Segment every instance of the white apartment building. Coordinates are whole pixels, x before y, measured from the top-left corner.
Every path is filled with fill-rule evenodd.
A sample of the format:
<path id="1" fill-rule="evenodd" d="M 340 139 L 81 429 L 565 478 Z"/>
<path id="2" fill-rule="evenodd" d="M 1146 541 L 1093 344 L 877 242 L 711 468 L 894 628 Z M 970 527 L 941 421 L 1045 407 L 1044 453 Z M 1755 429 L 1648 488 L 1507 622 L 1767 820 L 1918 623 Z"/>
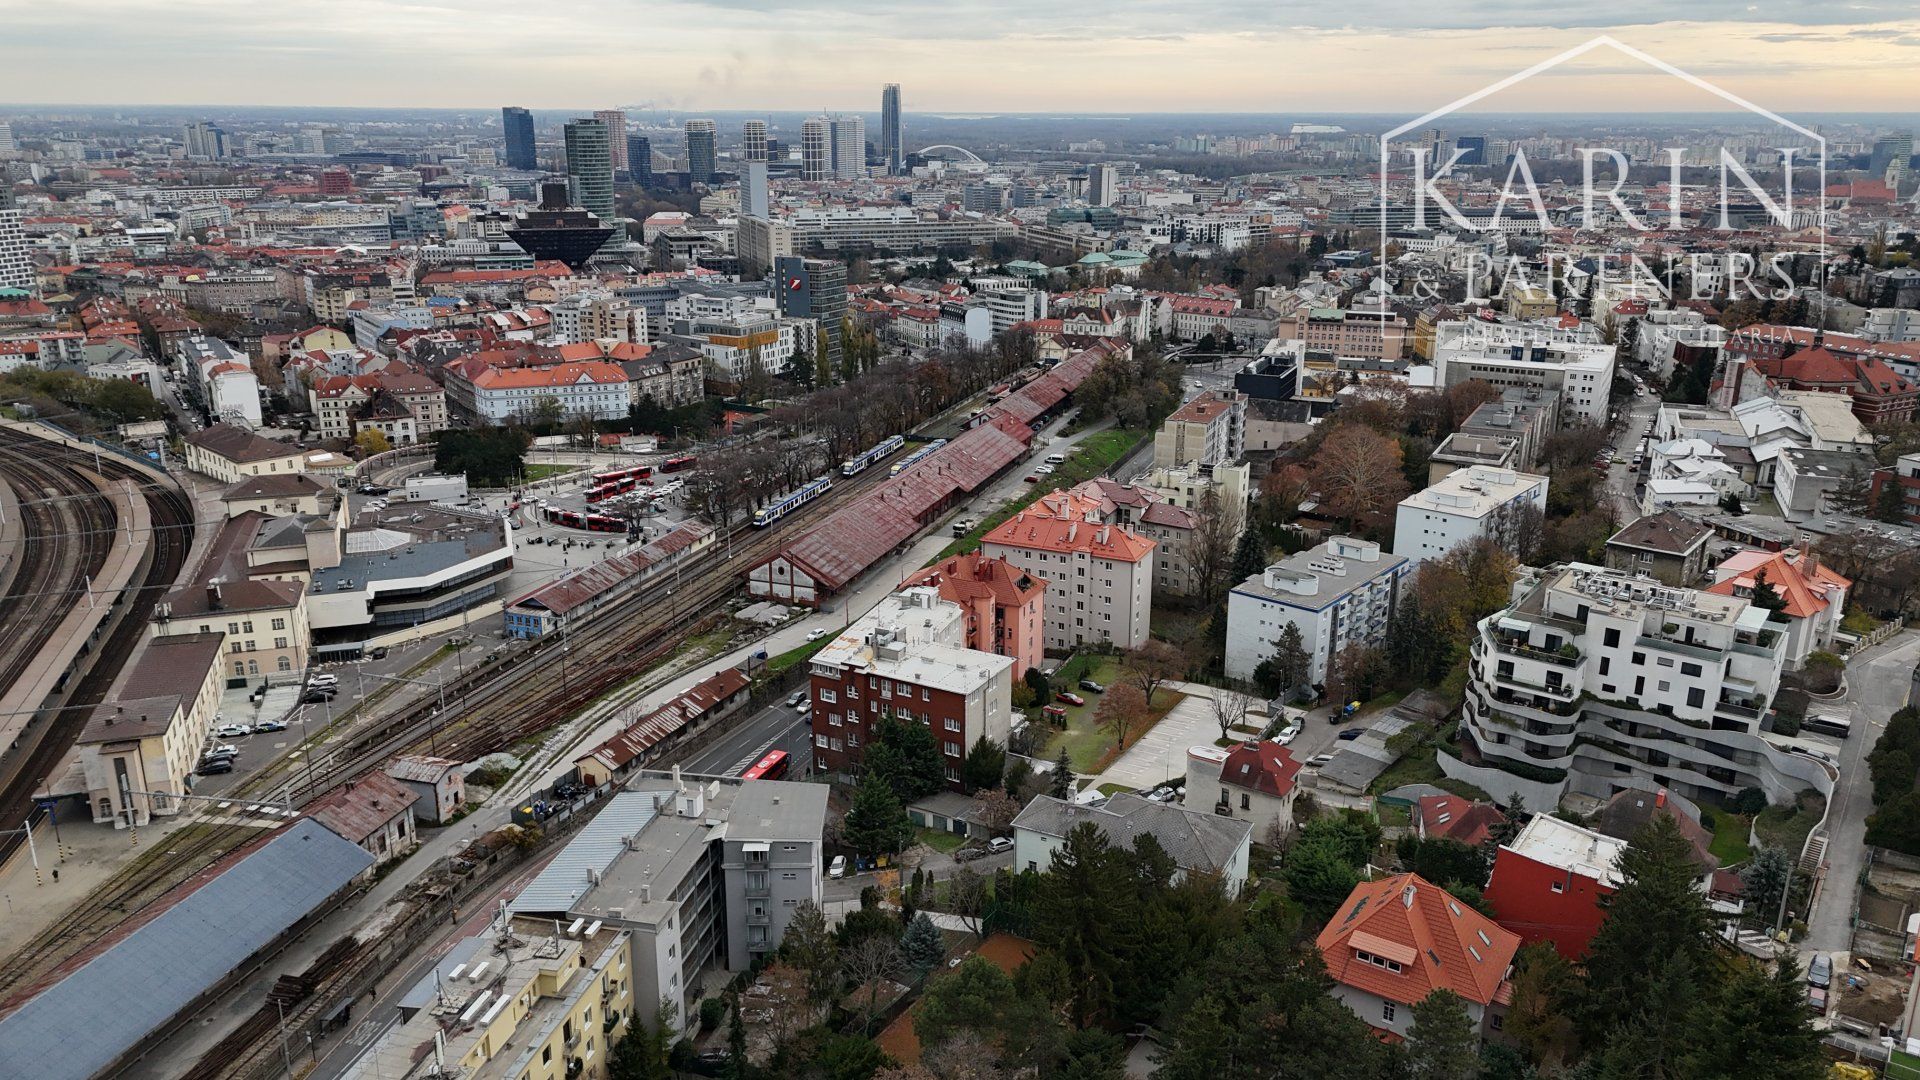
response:
<path id="1" fill-rule="evenodd" d="M 1012 288 L 980 292 L 975 301 L 986 306 L 991 313 L 993 333 L 1000 333 L 1019 323 L 1046 318 L 1048 310 L 1048 295 L 1045 291 L 1036 289 Z"/>
<path id="2" fill-rule="evenodd" d="M 609 340 L 644 345 L 649 340 L 647 312 L 645 308 L 628 299 L 604 293 L 581 293 L 547 305 L 552 340 L 570 344 Z"/>
<path id="3" fill-rule="evenodd" d="M 1251 679 L 1260 663 L 1273 657 L 1285 626 L 1297 626 L 1310 661 L 1307 682 L 1324 684 L 1331 659 L 1350 644 L 1383 645 L 1399 587 L 1414 565 L 1406 558 L 1381 551 L 1377 543 L 1336 536 L 1321 545 L 1289 556 L 1236 586 L 1229 595 L 1225 671 L 1230 678 Z"/>
<path id="4" fill-rule="evenodd" d="M 1444 556 L 1455 548 L 1482 537 L 1491 538 L 1509 551 L 1515 551 L 1525 506 L 1534 508 L 1545 521 L 1548 477 L 1481 465 L 1453 471 L 1437 482 L 1399 502 L 1396 518 L 1393 552 L 1416 563 Z"/>
<path id="5" fill-rule="evenodd" d="M 1234 390 L 1204 391 L 1169 416 L 1155 436 L 1153 466 L 1159 470 L 1192 464 L 1204 467 L 1231 463 L 1243 456 L 1246 421 L 1246 395 Z"/>
<path id="6" fill-rule="evenodd" d="M 248 358 L 219 339 L 196 336 L 183 340 L 176 346 L 183 367 L 211 413 L 219 420 L 257 427 L 263 422 L 260 385 Z"/>
<path id="7" fill-rule="evenodd" d="M 828 250 L 850 247 L 903 252 L 950 246 L 968 246 L 1016 237 L 1020 229 L 1016 222 L 975 215 L 924 213 L 905 206 L 844 209 L 803 209 L 794 212 L 788 221 L 792 231 L 792 243 L 797 249 L 817 245 Z"/>
<path id="8" fill-rule="evenodd" d="M 1099 499 L 1071 492 L 1056 492 L 1045 496 L 984 536 L 980 552 L 988 558 L 1003 558 L 1022 570 L 1049 582 L 1045 604 L 1045 648 L 1067 649 L 1084 643 L 1106 641 L 1123 648 L 1137 648 L 1147 640 L 1153 588 L 1155 543 L 1107 519 Z"/>
<path id="9" fill-rule="evenodd" d="M 1617 347 L 1604 342 L 1590 325 L 1565 330 L 1551 324 L 1526 322 L 1492 323 L 1476 320 L 1442 322 L 1435 330 L 1434 361 L 1436 384 L 1445 389 L 1476 379 L 1498 387 L 1532 386 L 1561 392 L 1564 414 L 1595 425 L 1606 423 Z"/>
<path id="10" fill-rule="evenodd" d="M 1862 334 L 1884 342 L 1896 343 L 1920 340 L 1920 309 L 1882 307 L 1868 310 L 1860 330 Z"/>
<path id="11" fill-rule="evenodd" d="M 1470 680 L 1461 729 L 1488 770 L 1504 770 L 1563 793 L 1570 789 L 1606 799 L 1626 787 L 1658 785 L 1694 801 L 1715 801 L 1756 786 L 1777 802 L 1810 787 L 1830 791 L 1831 781 L 1820 762 L 1774 747 L 1761 735 L 1787 656 L 1785 631 L 1745 598 L 1665 585 L 1653 578 L 1581 562 L 1530 571 L 1515 583 L 1513 605 L 1482 620 L 1471 651 Z"/>
<path id="12" fill-rule="evenodd" d="M 21 212 L 14 206 L 10 190 L 0 191 L 0 289 L 15 289 L 32 292 L 37 284 L 34 265 L 28 250 L 22 224 Z"/>

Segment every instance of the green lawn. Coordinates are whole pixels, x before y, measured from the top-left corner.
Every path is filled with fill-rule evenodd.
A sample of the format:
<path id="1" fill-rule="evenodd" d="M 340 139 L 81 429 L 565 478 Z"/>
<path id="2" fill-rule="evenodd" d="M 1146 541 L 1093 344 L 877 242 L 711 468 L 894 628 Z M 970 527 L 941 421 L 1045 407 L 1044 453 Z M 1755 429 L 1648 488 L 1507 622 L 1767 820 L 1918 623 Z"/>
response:
<path id="1" fill-rule="evenodd" d="M 918 840 L 942 854 L 951 854 L 966 843 L 966 837 L 949 831 L 922 827 L 917 830 Z"/>
<path id="2" fill-rule="evenodd" d="M 1729 812 L 1715 812 L 1713 836 L 1709 851 L 1718 859 L 1721 866 L 1742 862 L 1752 856 L 1748 841 L 1749 825 L 1747 819 Z"/>
<path id="3" fill-rule="evenodd" d="M 1044 477 L 985 517 L 966 535 L 950 543 L 928 563 L 977 549 L 983 536 L 1046 493 L 1069 488 L 1090 479 L 1103 475 L 1149 437 L 1149 433 L 1133 429 L 1113 428 L 1089 436 L 1070 451 L 1067 461 L 1057 467 L 1054 473 Z"/>
<path id="4" fill-rule="evenodd" d="M 1040 705 L 1059 704 L 1067 711 L 1067 727 L 1063 730 L 1056 730 L 1037 756 L 1046 761 L 1055 760 L 1064 745 L 1074 772 L 1085 774 L 1097 771 L 1103 756 L 1115 746 L 1111 734 L 1099 726 L 1094 718 L 1101 695 L 1079 691 L 1076 678 L 1072 683 L 1056 680 L 1056 691 L 1064 690 L 1079 693 L 1087 700 L 1085 706 L 1075 706 L 1059 701 L 1040 703 L 1031 711 L 1036 723 L 1045 723 L 1040 713 Z M 1116 657 L 1101 657 L 1089 666 L 1087 677 L 1110 687 L 1120 676 L 1120 667 Z M 1174 698 L 1170 691 L 1156 693 L 1156 706 L 1166 706 Z"/>
<path id="5" fill-rule="evenodd" d="M 528 463 L 523 466 L 524 480 L 530 483 L 581 470 L 583 466 L 567 464 L 541 463 Z"/>
<path id="6" fill-rule="evenodd" d="M 1763 842 L 1783 849 L 1796 856 L 1804 846 L 1807 836 L 1825 811 L 1825 800 L 1816 792 L 1810 790 L 1802 793 L 1795 804 L 1786 806 L 1770 806 L 1760 814 L 1755 823 L 1755 829 Z"/>
<path id="7" fill-rule="evenodd" d="M 835 639 L 835 635 L 828 634 L 815 641 L 806 643 L 785 652 L 769 657 L 762 672 L 769 677 L 777 675 L 797 664 L 805 662 Z"/>
<path id="8" fill-rule="evenodd" d="M 1433 743 L 1425 743 L 1415 748 L 1380 774 L 1369 786 L 1369 792 L 1375 794 L 1386 792 L 1405 785 L 1419 783 L 1429 784 L 1465 798 L 1481 801 L 1491 801 L 1490 795 L 1475 785 L 1448 777 L 1441 770 Z"/>

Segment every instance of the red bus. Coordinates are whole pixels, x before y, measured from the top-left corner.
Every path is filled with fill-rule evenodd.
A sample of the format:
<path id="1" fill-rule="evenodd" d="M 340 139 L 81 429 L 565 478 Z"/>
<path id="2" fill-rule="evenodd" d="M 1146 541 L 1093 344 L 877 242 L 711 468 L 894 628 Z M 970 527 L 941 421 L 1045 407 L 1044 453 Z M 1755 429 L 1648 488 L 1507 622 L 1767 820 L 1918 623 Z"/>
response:
<path id="1" fill-rule="evenodd" d="M 670 458 L 663 462 L 660 467 L 661 472 L 674 472 L 692 467 L 697 464 L 697 456 L 688 455 Z"/>
<path id="2" fill-rule="evenodd" d="M 745 780 L 775 780 L 782 779 L 787 775 L 790 763 L 788 752 L 775 750 L 768 753 L 755 764 L 743 772 L 741 778 Z"/>
<path id="3" fill-rule="evenodd" d="M 594 485 L 604 485 L 608 483 L 630 479 L 635 480 L 644 480 L 652 476 L 654 470 L 652 466 L 633 466 L 593 474 L 592 478 Z"/>

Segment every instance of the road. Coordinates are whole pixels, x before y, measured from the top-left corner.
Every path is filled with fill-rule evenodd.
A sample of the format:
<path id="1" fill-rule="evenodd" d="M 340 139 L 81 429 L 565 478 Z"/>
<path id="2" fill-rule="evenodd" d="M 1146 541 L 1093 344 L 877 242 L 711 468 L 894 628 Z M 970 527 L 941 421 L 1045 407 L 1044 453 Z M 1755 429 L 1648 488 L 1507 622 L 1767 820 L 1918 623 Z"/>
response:
<path id="1" fill-rule="evenodd" d="M 1859 879 L 1865 856 L 1864 834 L 1866 818 L 1871 811 L 1871 782 L 1865 759 L 1893 713 L 1911 701 L 1914 666 L 1920 659 L 1920 632 L 1908 630 L 1854 657 L 1848 665 L 1846 699 L 1854 730 L 1841 751 L 1840 776 L 1829 810 L 1827 859 L 1828 870 L 1811 915 L 1805 949 L 1817 951 L 1847 951 L 1851 943 L 1851 927 L 1859 889 Z"/>
<path id="2" fill-rule="evenodd" d="M 735 776 L 773 749 L 786 749 L 793 761 L 791 779 L 804 779 L 809 774 L 812 758 L 806 714 L 777 701 L 744 720 L 737 721 L 710 745 L 686 757 L 680 764 L 683 771 L 700 775 Z"/>
<path id="3" fill-rule="evenodd" d="M 1622 526 L 1641 516 L 1637 487 L 1644 473 L 1629 471 L 1631 462 L 1655 417 L 1660 405 L 1658 397 L 1650 393 L 1635 395 L 1629 406 L 1629 413 L 1615 435 L 1612 443 L 1617 461 L 1608 468 L 1607 489 L 1615 501 L 1617 523 Z"/>

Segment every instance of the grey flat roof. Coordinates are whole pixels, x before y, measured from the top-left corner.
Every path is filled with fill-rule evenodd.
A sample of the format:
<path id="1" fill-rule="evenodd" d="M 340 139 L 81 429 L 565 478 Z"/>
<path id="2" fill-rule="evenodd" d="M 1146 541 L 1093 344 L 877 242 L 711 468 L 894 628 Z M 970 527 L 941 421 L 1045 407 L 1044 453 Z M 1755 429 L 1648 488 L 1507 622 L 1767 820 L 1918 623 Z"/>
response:
<path id="1" fill-rule="evenodd" d="M 629 836 L 639 833 L 657 814 L 654 797 L 646 794 L 627 792 L 614 795 L 603 810 L 596 814 L 531 883 L 508 903 L 512 913 L 561 914 L 569 910 L 593 885 L 588 872 L 603 874 L 614 862 Z"/>
<path id="2" fill-rule="evenodd" d="M 48 1080 L 85 1080 L 103 1070 L 347 884 L 374 861 L 371 854 L 304 818 L 197 889 L 174 900 L 164 897 L 154 903 L 171 905 L 0 1019 L 0 1074 Z"/>

